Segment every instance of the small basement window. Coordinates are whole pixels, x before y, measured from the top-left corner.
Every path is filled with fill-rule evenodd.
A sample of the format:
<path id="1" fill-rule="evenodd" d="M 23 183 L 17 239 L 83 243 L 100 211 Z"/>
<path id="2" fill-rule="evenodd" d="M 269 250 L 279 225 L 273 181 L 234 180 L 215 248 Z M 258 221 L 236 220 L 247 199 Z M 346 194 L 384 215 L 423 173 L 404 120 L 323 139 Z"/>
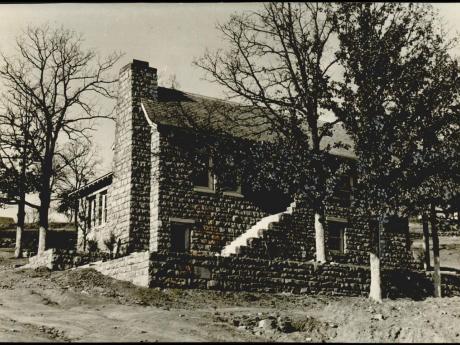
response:
<path id="1" fill-rule="evenodd" d="M 182 223 L 171 223 L 171 252 L 190 252 L 190 224 Z"/>
<path id="2" fill-rule="evenodd" d="M 329 250 L 334 252 L 345 253 L 346 248 L 346 244 L 345 235 L 347 223 L 343 222 L 332 221 L 328 221 L 328 237 L 327 242 Z"/>

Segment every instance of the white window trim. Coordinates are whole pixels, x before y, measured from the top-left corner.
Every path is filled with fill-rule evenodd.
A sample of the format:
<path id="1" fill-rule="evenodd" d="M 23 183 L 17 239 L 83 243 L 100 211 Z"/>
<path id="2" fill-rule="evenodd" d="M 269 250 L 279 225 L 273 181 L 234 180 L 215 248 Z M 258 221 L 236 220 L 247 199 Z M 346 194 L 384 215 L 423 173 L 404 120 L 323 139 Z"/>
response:
<path id="1" fill-rule="evenodd" d="M 95 209 L 97 209 L 98 211 L 99 199 L 101 193 L 106 192 L 108 195 L 108 189 L 109 187 L 107 186 L 91 193 L 86 196 L 86 199 L 89 203 L 91 198 L 94 198 L 95 202 Z M 91 225 L 90 229 L 91 231 L 100 229 L 104 227 L 107 223 L 108 222 L 104 222 L 104 205 L 102 205 L 102 222 L 99 226 L 98 221 L 98 213 L 95 214 L 95 224 L 93 224 L 93 220 L 91 215 Z M 107 201 L 107 197 L 106 196 L 105 201 L 106 202 Z M 93 208 L 92 210 L 91 208 L 91 212 L 94 212 Z"/>
<path id="2" fill-rule="evenodd" d="M 225 195 L 230 196 L 243 198 L 245 196 L 241 193 L 242 191 L 241 184 L 239 184 L 236 191 L 223 191 L 223 195 Z"/>
<path id="3" fill-rule="evenodd" d="M 181 223 L 194 224 L 195 222 L 195 220 L 193 219 L 186 218 L 170 217 L 169 220 L 172 223 Z"/>
<path id="4" fill-rule="evenodd" d="M 330 216 L 326 216 L 326 221 L 336 222 L 343 223 L 348 223 L 348 220 L 346 218 L 340 217 Z"/>

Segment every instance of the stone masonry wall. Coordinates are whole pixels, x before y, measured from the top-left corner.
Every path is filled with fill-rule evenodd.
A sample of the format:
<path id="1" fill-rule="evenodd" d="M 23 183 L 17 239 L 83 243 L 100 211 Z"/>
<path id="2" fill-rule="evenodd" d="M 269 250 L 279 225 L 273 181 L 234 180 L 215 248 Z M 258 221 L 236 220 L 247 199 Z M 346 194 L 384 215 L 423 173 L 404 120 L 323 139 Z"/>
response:
<path id="1" fill-rule="evenodd" d="M 90 268 L 113 278 L 131 282 L 136 285 L 147 287 L 194 288 L 239 291 L 268 292 L 286 292 L 333 295 L 367 296 L 369 291 L 370 275 L 368 266 L 331 263 L 319 264 L 312 262 L 278 259 L 272 260 L 244 257 L 194 256 L 184 253 L 154 252 L 138 252 L 113 260 L 94 262 L 81 266 L 81 257 L 70 251 L 58 251 L 51 249 L 37 256 L 29 258 L 29 263 L 22 268 L 32 268 L 45 267 L 55 270 L 62 270 L 74 267 Z M 384 298 L 408 297 L 418 299 L 433 295 L 432 279 L 426 272 L 403 269 L 382 269 L 382 289 Z M 460 275 L 442 273 L 442 296 L 460 296 Z"/>
<path id="2" fill-rule="evenodd" d="M 148 251 L 140 252 L 136 252 L 123 257 L 111 260 L 94 262 L 83 264 L 81 263 L 88 262 L 89 257 L 84 257 L 72 251 L 67 251 L 50 249 L 40 254 L 29 258 L 29 263 L 21 267 L 34 269 L 41 267 L 45 267 L 51 270 L 64 270 L 72 268 L 91 268 L 103 274 L 119 280 L 128 281 L 136 285 L 141 286 L 148 287 L 149 283 L 149 257 L 150 253 Z"/>
<path id="3" fill-rule="evenodd" d="M 101 261 L 82 266 L 79 268 L 91 268 L 103 274 L 119 280 L 128 281 L 136 285 L 147 287 L 149 286 L 149 256 L 150 254 L 147 250 L 142 252 L 136 252 L 126 256 L 112 260 L 100 262 Z"/>
<path id="4" fill-rule="evenodd" d="M 176 218 L 191 219 L 195 221 L 191 239 L 191 250 L 196 253 L 200 252 L 211 253 L 219 252 L 224 246 L 249 228 L 259 220 L 267 215 L 260 207 L 245 198 L 223 194 L 217 185 L 215 193 L 194 191 L 191 177 L 193 169 L 192 165 L 179 147 L 172 144 L 172 137 L 181 134 L 163 126 L 160 130 L 159 144 L 161 148 L 160 156 L 159 189 L 159 210 L 158 225 L 154 232 L 156 243 L 153 248 L 161 251 L 170 249 L 170 218 Z"/>
<path id="5" fill-rule="evenodd" d="M 159 171 L 160 153 L 160 134 L 156 125 L 152 123 L 151 130 L 151 165 L 150 188 L 150 237 L 149 250 L 153 252 L 158 250 L 159 229 L 161 228 L 161 222 L 159 219 L 159 211 L 160 207 L 159 200 L 159 177 L 160 169 Z"/>
<path id="6" fill-rule="evenodd" d="M 193 168 L 187 158 L 183 147 L 175 144 L 174 136 L 180 136 L 182 132 L 170 127 L 161 127 L 155 138 L 156 147 L 161 148 L 159 166 L 159 185 L 155 185 L 155 192 L 152 197 L 158 198 L 158 208 L 151 208 L 152 216 L 158 214 L 157 223 L 151 231 L 151 251 L 167 251 L 170 247 L 170 219 L 175 217 L 195 220 L 191 241 L 191 252 L 207 254 L 220 251 L 229 242 L 233 240 L 267 214 L 256 204 L 246 198 L 224 195 L 217 184 L 215 193 L 207 193 L 194 190 L 191 175 Z M 292 215 L 283 215 L 281 221 L 270 225 L 261 238 L 251 239 L 248 247 L 241 247 L 241 255 L 256 258 L 260 257 L 268 259 L 279 258 L 295 260 L 309 260 L 315 258 L 315 245 L 314 212 L 303 202 L 298 200 Z M 342 207 L 337 203 L 329 203 L 326 208 L 326 219 L 339 219 L 346 220 L 346 249 L 344 253 L 327 251 L 327 259 L 338 263 L 362 265 L 369 265 L 370 232 L 367 220 L 352 208 Z M 404 235 L 389 233 L 382 236 L 382 267 L 415 267 L 410 250 L 410 239 Z M 328 234 L 326 229 L 326 244 Z"/>
<path id="7" fill-rule="evenodd" d="M 31 268 L 33 269 L 41 267 L 46 267 L 50 269 L 54 269 L 54 264 L 53 266 L 54 258 L 54 249 L 50 249 L 31 257 L 29 257 L 29 263 L 21 267 L 26 268 Z"/>
<path id="8" fill-rule="evenodd" d="M 110 222 L 107 227 L 108 231 L 113 231 L 125 250 L 129 252 L 148 249 L 150 228 L 150 175 L 151 171 L 150 134 L 150 128 L 141 109 L 140 97 L 157 98 L 157 80 L 156 69 L 149 67 L 148 63 L 135 60 L 120 70 L 119 93 L 117 107 L 113 170 L 113 181 L 108 193 L 108 210 Z"/>
<path id="9" fill-rule="evenodd" d="M 150 287 L 193 288 L 240 291 L 267 292 L 286 292 L 333 295 L 368 296 L 370 281 L 370 272 L 367 266 L 328 263 L 319 265 L 311 262 L 278 259 L 270 260 L 238 256 L 230 257 L 206 256 L 193 256 L 186 254 L 157 252 L 150 255 Z M 424 298 L 433 294 L 432 279 L 425 272 L 400 269 L 382 269 L 382 292 L 384 297 L 397 298 L 397 297 Z M 442 287 L 444 296 L 460 296 L 460 276 L 443 274 L 442 279 Z"/>

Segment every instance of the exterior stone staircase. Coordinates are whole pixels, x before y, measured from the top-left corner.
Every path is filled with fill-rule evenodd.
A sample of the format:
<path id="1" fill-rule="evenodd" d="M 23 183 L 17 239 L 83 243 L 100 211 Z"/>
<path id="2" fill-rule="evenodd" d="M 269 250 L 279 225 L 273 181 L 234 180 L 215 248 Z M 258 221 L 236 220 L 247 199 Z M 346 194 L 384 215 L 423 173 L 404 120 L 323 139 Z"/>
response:
<path id="1" fill-rule="evenodd" d="M 283 215 L 287 214 L 291 215 L 296 205 L 295 201 L 290 204 L 290 205 L 285 211 L 275 214 L 267 216 L 261 219 L 254 225 L 230 243 L 224 247 L 219 256 L 228 256 L 239 253 L 240 247 L 244 247 L 248 245 L 248 241 L 252 239 L 262 237 L 263 233 L 269 228 L 269 224 L 276 223 L 280 221 Z"/>

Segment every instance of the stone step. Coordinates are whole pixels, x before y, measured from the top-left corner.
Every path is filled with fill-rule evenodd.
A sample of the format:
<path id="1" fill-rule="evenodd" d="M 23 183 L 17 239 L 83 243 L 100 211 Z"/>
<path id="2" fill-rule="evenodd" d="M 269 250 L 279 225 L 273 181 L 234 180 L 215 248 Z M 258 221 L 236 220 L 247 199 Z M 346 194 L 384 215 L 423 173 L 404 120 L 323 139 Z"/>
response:
<path id="1" fill-rule="evenodd" d="M 220 254 L 222 256 L 228 256 L 236 253 L 240 253 L 239 247 L 248 247 L 248 240 L 252 238 L 261 238 L 266 230 L 274 228 L 279 221 L 284 221 L 290 218 L 295 207 L 295 202 L 292 202 L 286 211 L 271 215 L 268 216 L 261 219 L 254 225 L 224 247 Z"/>

